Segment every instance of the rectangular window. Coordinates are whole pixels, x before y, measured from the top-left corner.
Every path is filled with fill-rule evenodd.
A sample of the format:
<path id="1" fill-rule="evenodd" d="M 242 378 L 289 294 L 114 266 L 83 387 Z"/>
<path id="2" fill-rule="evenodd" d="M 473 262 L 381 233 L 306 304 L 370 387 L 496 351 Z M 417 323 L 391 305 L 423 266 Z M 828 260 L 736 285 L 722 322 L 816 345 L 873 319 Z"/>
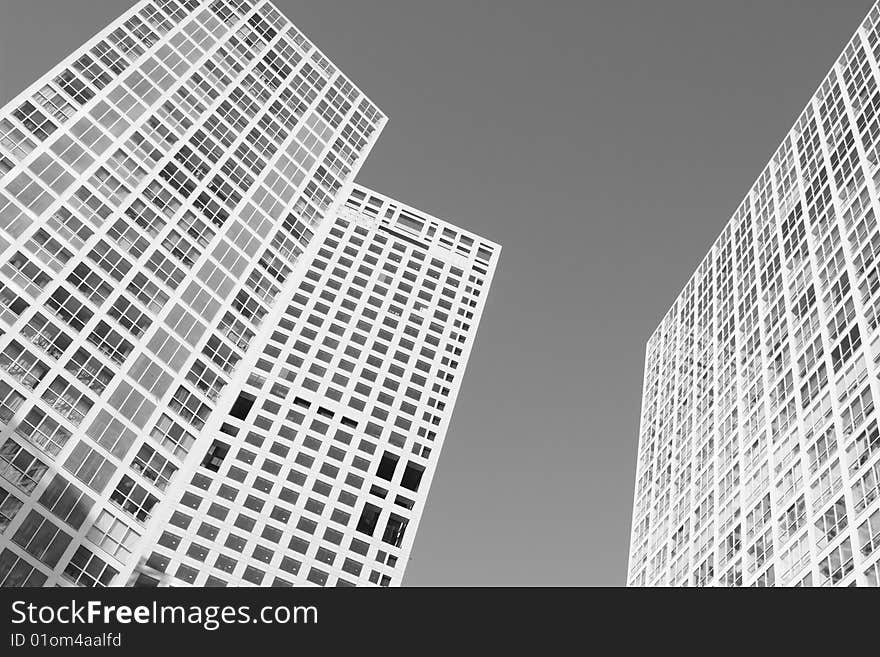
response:
<path id="1" fill-rule="evenodd" d="M 397 547 L 401 546 L 406 528 L 409 520 L 393 513 L 389 517 L 383 537 L 383 541 Z"/>
<path id="2" fill-rule="evenodd" d="M 877 509 L 858 527 L 859 547 L 861 552 L 864 557 L 870 557 L 880 546 L 880 509 Z"/>
<path id="3" fill-rule="evenodd" d="M 26 493 L 32 492 L 47 470 L 47 466 L 27 451 L 10 437 L 0 448 L 0 474 L 10 482 Z"/>
<path id="4" fill-rule="evenodd" d="M 840 545 L 836 547 L 823 559 L 819 563 L 820 585 L 836 585 L 853 570 L 852 548 L 848 536 Z"/>
<path id="5" fill-rule="evenodd" d="M 62 206 L 57 209 L 47 220 L 48 225 L 52 228 L 69 243 L 76 248 L 82 247 L 85 242 L 95 233 L 87 226 L 75 215 L 66 208 Z"/>
<path id="6" fill-rule="evenodd" d="M 60 474 L 56 474 L 50 482 L 39 499 L 40 503 L 57 517 L 75 529 L 79 529 L 85 520 L 93 505 L 94 501 L 77 488 L 74 484 L 69 482 Z"/>
<path id="7" fill-rule="evenodd" d="M 96 306 L 101 306 L 109 297 L 113 291 L 113 286 L 108 282 L 85 262 L 80 262 L 68 276 L 67 281 L 77 288 L 89 301 Z"/>
<path id="8" fill-rule="evenodd" d="M 110 555 L 125 563 L 141 535 L 132 529 L 125 523 L 106 510 L 102 510 L 92 527 L 87 531 L 87 538 Z"/>
<path id="9" fill-rule="evenodd" d="M 11 539 L 30 554 L 52 568 L 56 566 L 61 557 L 71 540 L 71 536 L 63 531 L 35 510 L 31 510 Z"/>
<path id="10" fill-rule="evenodd" d="M 118 574 L 117 570 L 98 557 L 84 545 L 80 545 L 67 565 L 64 570 L 64 576 L 79 586 L 86 587 L 106 587 L 110 585 L 114 577 Z"/>
<path id="11" fill-rule="evenodd" d="M 35 297 L 44 289 L 52 277 L 40 267 L 29 259 L 26 255 L 19 251 L 14 255 L 10 259 L 2 268 L 2 272 L 29 294 Z"/>
<path id="12" fill-rule="evenodd" d="M 13 495 L 0 487 L 0 535 L 5 531 L 21 508 L 23 503 Z"/>
<path id="13" fill-rule="evenodd" d="M 171 479 L 177 471 L 177 467 L 171 463 L 158 452 L 149 445 L 145 443 L 140 448 L 131 465 L 132 469 L 140 473 L 142 477 L 154 484 L 160 490 L 165 490 Z"/>
<path id="14" fill-rule="evenodd" d="M 89 354 L 87 350 L 80 347 L 65 365 L 65 369 L 69 372 L 79 381 L 95 392 L 101 394 L 113 378 L 113 372 L 97 358 Z"/>
<path id="15" fill-rule="evenodd" d="M 112 361 L 120 365 L 124 362 L 133 349 L 133 345 L 125 339 L 107 323 L 102 320 L 95 327 L 87 336 L 87 340 L 93 344 L 106 356 Z"/>
<path id="16" fill-rule="evenodd" d="M 128 419 L 131 423 L 140 428 L 145 426 L 156 405 L 126 381 L 121 381 L 116 389 L 110 397 L 108 401 L 111 406 L 119 411 L 122 417 Z"/>
<path id="17" fill-rule="evenodd" d="M 143 274 L 138 272 L 128 286 L 128 291 L 152 313 L 159 313 L 168 301 L 169 296 Z"/>
<path id="18" fill-rule="evenodd" d="M 64 467 L 81 481 L 98 493 L 102 493 L 116 470 L 115 466 L 90 447 L 81 439 L 75 446 L 65 462 Z"/>
<path id="19" fill-rule="evenodd" d="M 42 587 L 47 579 L 47 576 L 33 567 L 24 559 L 17 556 L 12 550 L 4 549 L 0 555 L 0 586 L 5 587 Z"/>
<path id="20" fill-rule="evenodd" d="M 134 431 L 128 429 L 120 419 L 106 410 L 102 409 L 86 431 L 86 435 L 117 458 L 123 460 L 137 437 Z"/>
<path id="21" fill-rule="evenodd" d="M 122 478 L 111 496 L 111 500 L 117 504 L 127 513 L 137 521 L 143 523 L 149 518 L 152 509 L 159 500 L 141 486 L 135 483 L 133 479 L 127 475 Z"/>
<path id="22" fill-rule="evenodd" d="M 78 426 L 93 406 L 93 401 L 82 391 L 59 374 L 42 395 L 42 399 L 63 417 L 73 424 Z"/>
<path id="23" fill-rule="evenodd" d="M 7 424 L 11 421 L 17 410 L 21 405 L 24 400 L 24 396 L 16 391 L 12 386 L 0 380 L 0 421 Z"/>
<path id="24" fill-rule="evenodd" d="M 55 313 L 57 317 L 68 324 L 77 332 L 82 331 L 88 321 L 93 317 L 94 313 L 80 301 L 70 294 L 63 286 L 59 286 L 46 301 L 46 306 Z"/>
<path id="25" fill-rule="evenodd" d="M 57 456 L 72 435 L 70 431 L 49 415 L 38 406 L 34 406 L 16 429 L 16 433 L 24 438 L 37 447 L 53 456 Z"/>
<path id="26" fill-rule="evenodd" d="M 198 400 L 196 396 L 184 387 L 180 386 L 169 403 L 169 407 L 176 412 L 185 420 L 197 429 L 201 429 L 204 425 L 210 413 L 210 407 Z"/>
<path id="27" fill-rule="evenodd" d="M 167 415 L 161 415 L 150 435 L 160 444 L 180 459 L 185 458 L 195 441 L 195 437 Z"/>

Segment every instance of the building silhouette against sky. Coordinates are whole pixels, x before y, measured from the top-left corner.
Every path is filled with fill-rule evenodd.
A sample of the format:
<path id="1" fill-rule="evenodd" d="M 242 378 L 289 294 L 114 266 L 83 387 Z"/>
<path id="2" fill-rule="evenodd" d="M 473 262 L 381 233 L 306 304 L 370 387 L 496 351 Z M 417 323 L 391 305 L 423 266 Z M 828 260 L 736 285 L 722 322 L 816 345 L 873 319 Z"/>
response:
<path id="1" fill-rule="evenodd" d="M 878 230 L 880 171 L 880 11 L 875 4 L 650 339 L 647 346 L 628 577 L 628 585 L 757 586 L 877 586 L 880 581 L 880 437 L 875 407 L 880 395 L 880 234 Z"/>
<path id="2" fill-rule="evenodd" d="M 0 586 L 400 585 L 501 247 L 352 182 L 387 118 L 269 2 L 242 0 L 151 0 L 136 5 L 0 111 Z"/>

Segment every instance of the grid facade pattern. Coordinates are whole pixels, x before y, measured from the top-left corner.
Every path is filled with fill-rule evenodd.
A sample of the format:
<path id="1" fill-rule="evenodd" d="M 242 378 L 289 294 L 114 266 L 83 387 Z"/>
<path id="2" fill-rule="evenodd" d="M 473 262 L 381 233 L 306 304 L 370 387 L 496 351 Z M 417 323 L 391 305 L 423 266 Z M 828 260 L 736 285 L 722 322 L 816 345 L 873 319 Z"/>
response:
<path id="1" fill-rule="evenodd" d="M 274 330 L 270 320 L 297 284 L 295 273 L 326 217 L 332 217 L 386 120 L 383 114 L 270 3 L 247 0 L 151 0 L 136 5 L 0 111 L 0 586 L 114 586 L 128 582 L 153 522 L 173 500 L 174 484 L 213 443 L 206 429 L 225 390 L 244 375 L 248 355 Z"/>
<path id="2" fill-rule="evenodd" d="M 155 521 L 132 581 L 133 585 L 270 586 L 395 586 L 400 584 L 500 251 L 497 245 L 360 186 L 354 188 L 333 222 L 328 222 L 303 260 L 307 262 L 293 294 L 271 322 L 274 330 L 246 362 L 247 379 L 226 389 L 205 432 L 213 438 L 203 457 L 179 477 L 173 495 L 176 503 Z"/>
<path id="3" fill-rule="evenodd" d="M 877 223 L 880 182 L 880 10 L 874 6 L 647 344 L 628 576 L 629 586 L 877 586 L 880 581 L 880 437 L 875 407 L 880 395 L 880 230 Z"/>

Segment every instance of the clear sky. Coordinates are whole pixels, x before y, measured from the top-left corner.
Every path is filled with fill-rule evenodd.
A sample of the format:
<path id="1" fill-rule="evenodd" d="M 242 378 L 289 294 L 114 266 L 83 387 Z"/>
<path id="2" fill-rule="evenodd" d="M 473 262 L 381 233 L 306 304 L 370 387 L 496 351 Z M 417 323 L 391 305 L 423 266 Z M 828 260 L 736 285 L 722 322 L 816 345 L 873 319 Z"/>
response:
<path id="1" fill-rule="evenodd" d="M 277 0 L 276 4 L 389 115 L 390 121 L 357 181 L 503 244 L 504 249 L 404 582 L 408 585 L 623 585 L 625 581 L 645 342 L 871 6 L 870 0 Z M 0 104 L 4 103 L 133 3 L 126 0 L 0 0 Z"/>

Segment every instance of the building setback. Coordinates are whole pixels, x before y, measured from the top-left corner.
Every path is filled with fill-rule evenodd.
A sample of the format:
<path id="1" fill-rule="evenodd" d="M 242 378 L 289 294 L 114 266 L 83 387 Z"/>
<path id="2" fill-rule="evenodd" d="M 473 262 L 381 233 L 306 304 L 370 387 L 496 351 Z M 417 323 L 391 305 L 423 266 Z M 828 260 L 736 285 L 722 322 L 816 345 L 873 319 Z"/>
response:
<path id="1" fill-rule="evenodd" d="M 269 2 L 242 0 L 151 0 L 138 3 L 0 111 L 0 586 L 399 585 L 500 250 L 497 245 L 352 183 L 387 120 L 383 114 Z"/>
<path id="2" fill-rule="evenodd" d="M 874 402 L 880 397 L 880 233 L 878 227 L 880 108 L 880 12 L 875 4 L 647 344 L 628 577 L 628 585 L 761 586 L 877 586 L 880 581 L 880 442 Z"/>

